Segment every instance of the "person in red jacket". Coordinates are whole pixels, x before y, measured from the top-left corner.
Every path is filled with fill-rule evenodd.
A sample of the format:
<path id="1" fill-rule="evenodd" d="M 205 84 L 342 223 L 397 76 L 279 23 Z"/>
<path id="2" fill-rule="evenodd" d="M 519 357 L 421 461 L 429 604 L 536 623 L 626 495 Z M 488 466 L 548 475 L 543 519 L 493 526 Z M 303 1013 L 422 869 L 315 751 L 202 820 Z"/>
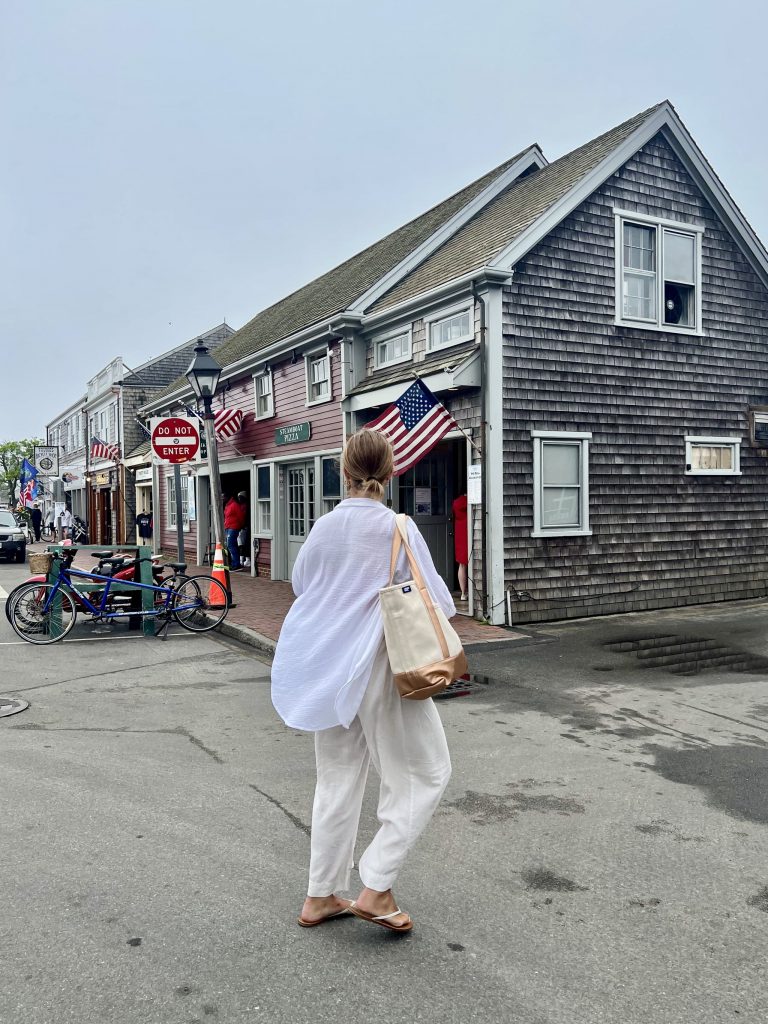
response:
<path id="1" fill-rule="evenodd" d="M 230 557 L 230 571 L 242 571 L 238 545 L 238 532 L 245 527 L 247 522 L 247 492 L 241 491 L 226 504 L 224 511 L 224 524 L 227 546 Z"/>

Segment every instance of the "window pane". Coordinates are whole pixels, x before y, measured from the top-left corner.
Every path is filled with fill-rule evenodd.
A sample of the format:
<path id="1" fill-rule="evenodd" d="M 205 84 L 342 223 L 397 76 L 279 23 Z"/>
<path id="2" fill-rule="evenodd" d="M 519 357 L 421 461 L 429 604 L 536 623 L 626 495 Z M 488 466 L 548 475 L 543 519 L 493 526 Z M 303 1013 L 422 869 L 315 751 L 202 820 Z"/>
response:
<path id="1" fill-rule="evenodd" d="M 579 514 L 579 504 L 580 488 L 563 488 L 545 487 L 542 496 L 542 527 L 563 526 L 579 527 L 580 523 Z"/>
<path id="2" fill-rule="evenodd" d="M 340 498 L 341 494 L 340 469 L 338 460 L 335 458 L 326 458 L 322 460 L 322 493 L 324 499 L 333 498 Z"/>
<path id="3" fill-rule="evenodd" d="M 625 273 L 624 280 L 624 310 L 623 315 L 626 317 L 642 319 L 655 319 L 656 314 L 655 307 L 655 298 L 656 280 L 655 276 L 641 275 Z"/>
<path id="4" fill-rule="evenodd" d="M 693 470 L 733 470 L 733 448 L 729 446 L 705 445 L 693 444 L 691 451 L 691 466 Z"/>
<path id="5" fill-rule="evenodd" d="M 439 347 L 468 336 L 470 332 L 470 311 L 468 310 L 463 313 L 432 324 L 431 329 L 431 342 L 433 347 Z"/>
<path id="6" fill-rule="evenodd" d="M 670 231 L 664 231 L 664 258 L 663 273 L 664 279 L 682 283 L 694 284 L 695 244 L 695 240 L 693 236 Z"/>
<path id="7" fill-rule="evenodd" d="M 270 496 L 270 471 L 268 466 L 260 466 L 257 470 L 257 494 L 258 500 L 269 500 Z"/>
<path id="8" fill-rule="evenodd" d="M 624 266 L 631 269 L 650 271 L 655 271 L 655 228 L 631 224 L 624 224 Z"/>
<path id="9" fill-rule="evenodd" d="M 545 442 L 542 446 L 542 480 L 545 485 L 576 485 L 580 483 L 579 476 L 580 444 L 569 444 Z"/>

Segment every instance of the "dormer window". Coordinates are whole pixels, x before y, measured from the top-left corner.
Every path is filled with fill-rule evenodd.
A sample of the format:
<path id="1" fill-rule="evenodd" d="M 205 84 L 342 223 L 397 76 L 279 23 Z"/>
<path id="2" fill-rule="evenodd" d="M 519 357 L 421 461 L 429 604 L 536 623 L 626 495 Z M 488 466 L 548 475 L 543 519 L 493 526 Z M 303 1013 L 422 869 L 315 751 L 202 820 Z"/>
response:
<path id="1" fill-rule="evenodd" d="M 465 305 L 426 319 L 425 323 L 427 330 L 428 350 L 434 351 L 474 339 L 472 307 Z"/>

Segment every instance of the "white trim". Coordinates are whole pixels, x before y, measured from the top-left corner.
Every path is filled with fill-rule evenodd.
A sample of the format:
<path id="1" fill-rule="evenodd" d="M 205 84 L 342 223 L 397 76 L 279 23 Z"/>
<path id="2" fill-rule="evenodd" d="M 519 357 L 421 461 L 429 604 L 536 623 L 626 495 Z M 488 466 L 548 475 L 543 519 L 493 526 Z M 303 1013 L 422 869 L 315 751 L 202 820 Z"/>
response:
<path id="1" fill-rule="evenodd" d="M 413 353 L 412 346 L 412 325 L 408 325 L 400 328 L 392 328 L 382 334 L 374 335 L 370 338 L 370 342 L 373 348 L 373 361 L 374 369 L 379 369 L 410 361 Z M 407 346 L 408 350 L 407 354 L 392 360 L 381 363 L 378 356 L 378 345 L 402 336 L 407 336 L 408 341 Z"/>
<path id="2" fill-rule="evenodd" d="M 481 371 L 478 346 L 474 351 L 469 352 L 468 357 L 457 365 L 437 370 L 431 373 L 423 372 L 419 373 L 420 378 L 424 381 L 433 393 L 454 392 L 462 388 L 479 388 L 481 384 Z M 350 396 L 343 401 L 342 406 L 345 412 L 353 413 L 384 405 L 390 404 L 400 398 L 406 387 L 413 383 L 416 377 L 406 377 L 393 383 Z M 415 364 L 415 368 L 422 368 L 424 364 Z"/>
<path id="3" fill-rule="evenodd" d="M 264 370 L 253 374 L 254 400 L 254 412 L 255 420 L 259 421 L 273 418 L 275 414 L 274 403 L 274 376 L 271 367 L 268 372 Z M 259 414 L 258 407 L 259 396 L 258 387 L 258 381 L 268 375 L 270 382 L 270 392 L 269 411 L 263 414 Z"/>
<path id="4" fill-rule="evenodd" d="M 438 352 L 474 339 L 475 335 L 474 310 L 474 301 L 471 297 L 469 300 L 455 304 L 442 310 L 437 310 L 425 317 L 423 321 L 426 329 L 426 349 L 427 353 Z M 432 329 L 435 324 L 461 316 L 465 313 L 469 313 L 469 330 L 466 334 L 443 345 L 432 345 Z"/>
<path id="5" fill-rule="evenodd" d="M 483 583 L 487 594 L 490 620 L 494 625 L 504 625 L 506 618 L 505 584 L 504 477 L 504 429 L 503 314 L 502 291 L 497 288 L 490 288 L 479 294 L 478 300 L 485 303 L 486 342 L 485 347 L 486 370 L 484 394 L 481 399 L 485 404 L 486 431 L 481 443 L 487 446 L 484 471 L 487 475 L 485 496 L 487 504 L 483 511 L 483 542 L 486 554 L 485 564 L 488 577 Z"/>
<path id="6" fill-rule="evenodd" d="M 505 171 L 499 175 L 484 189 L 457 212 L 405 258 L 368 289 L 348 308 L 351 313 L 361 314 L 424 261 L 479 212 L 531 167 L 542 169 L 548 162 L 536 143 L 530 147 Z"/>
<path id="7" fill-rule="evenodd" d="M 591 436 L 590 432 L 550 431 L 531 431 L 533 443 L 533 506 L 534 526 L 530 536 L 537 538 L 574 536 L 591 536 L 592 532 L 589 527 L 589 447 Z M 547 440 L 560 440 L 579 444 L 580 526 L 546 527 L 542 526 L 541 517 L 542 512 L 541 501 L 542 477 L 541 478 L 542 443 Z"/>
<path id="8" fill-rule="evenodd" d="M 514 273 L 513 269 L 502 270 L 495 267 L 483 266 L 473 271 L 427 290 L 384 309 L 365 316 L 362 320 L 362 329 L 367 332 L 379 325 L 392 321 L 403 320 L 413 313 L 412 320 L 423 318 L 426 308 L 434 308 L 447 301 L 466 301 L 471 299 L 473 286 L 480 287 L 500 286 L 510 283 Z"/>
<path id="9" fill-rule="evenodd" d="M 621 327 L 703 337 L 702 316 L 702 241 L 705 229 L 699 225 L 664 219 L 614 208 L 615 278 L 615 303 L 614 324 Z M 623 262 L 624 243 L 623 228 L 628 223 L 636 223 L 654 228 L 655 260 L 655 318 L 630 318 L 623 315 L 623 288 L 625 268 Z M 666 280 L 664 270 L 664 243 L 666 230 L 693 237 L 694 245 L 694 326 L 681 326 L 665 323 L 663 319 L 664 311 L 664 286 Z"/>
<path id="10" fill-rule="evenodd" d="M 305 370 L 305 406 L 309 407 L 324 404 L 333 401 L 332 357 L 330 347 L 326 346 L 325 348 L 319 348 L 313 351 L 304 352 Z M 328 374 L 328 391 L 327 395 L 314 399 L 310 399 L 310 364 L 319 360 L 324 358 L 327 362 Z"/>
<path id="11" fill-rule="evenodd" d="M 275 494 L 275 464 L 270 461 L 263 460 L 259 463 L 253 462 L 253 479 L 254 483 L 253 496 L 252 537 L 273 540 L 275 532 L 274 512 Z M 258 474 L 260 468 L 267 468 L 269 472 L 270 496 L 269 500 L 270 508 L 270 522 L 271 526 L 269 531 L 261 531 L 259 527 L 260 521 L 260 511 L 259 507 L 260 501 L 258 494 Z"/>
<path id="12" fill-rule="evenodd" d="M 768 253 L 721 183 L 678 117 L 670 103 L 664 102 L 648 119 L 568 192 L 497 255 L 492 265 L 499 268 L 511 268 L 651 139 L 662 129 L 665 137 L 711 203 L 728 230 L 736 239 L 750 263 L 768 288 Z"/>
<path id="13" fill-rule="evenodd" d="M 740 448 L 742 441 L 742 437 L 700 436 L 685 435 L 685 461 L 686 467 L 684 476 L 742 476 L 740 465 Z M 724 447 L 730 447 L 733 452 L 733 469 L 716 469 L 712 470 L 702 469 L 695 470 L 688 468 L 692 463 L 691 454 L 693 445 L 704 445 Z"/>

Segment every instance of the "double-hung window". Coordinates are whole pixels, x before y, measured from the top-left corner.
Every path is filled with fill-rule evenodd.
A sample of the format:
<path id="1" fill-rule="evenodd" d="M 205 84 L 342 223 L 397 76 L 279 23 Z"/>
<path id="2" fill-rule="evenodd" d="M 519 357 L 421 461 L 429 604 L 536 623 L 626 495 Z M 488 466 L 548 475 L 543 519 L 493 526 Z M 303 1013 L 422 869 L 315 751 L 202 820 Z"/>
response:
<path id="1" fill-rule="evenodd" d="M 534 450 L 534 524 L 533 537 L 589 535 L 589 499 L 588 486 L 590 433 L 534 431 L 532 435 Z"/>
<path id="2" fill-rule="evenodd" d="M 324 514 L 333 510 L 341 500 L 341 487 L 340 458 L 331 456 L 322 458 L 322 505 Z"/>
<path id="3" fill-rule="evenodd" d="M 427 330 L 427 346 L 430 351 L 434 351 L 470 340 L 474 338 L 472 311 L 471 305 L 463 308 L 457 308 L 426 319 L 425 323 Z"/>
<path id="4" fill-rule="evenodd" d="M 689 333 L 701 333 L 701 246 L 703 228 L 616 211 L 617 292 L 616 299 L 616 319 L 618 324 Z"/>
<path id="5" fill-rule="evenodd" d="M 391 364 L 405 361 L 411 358 L 411 330 L 404 331 L 400 330 L 375 339 L 374 344 L 374 366 L 378 368 Z"/>
<path id="6" fill-rule="evenodd" d="M 175 482 L 174 477 L 170 475 L 166 477 L 167 509 L 167 526 L 175 529 L 177 524 L 176 513 L 176 503 Z M 186 475 L 182 475 L 181 480 L 181 490 L 182 528 L 184 532 L 189 532 L 189 488 Z"/>
<path id="7" fill-rule="evenodd" d="M 256 419 L 264 419 L 274 416 L 273 386 L 271 369 L 255 376 L 254 380 L 256 408 Z"/>
<path id="8" fill-rule="evenodd" d="M 331 400 L 330 356 L 327 351 L 321 354 L 307 355 L 306 360 L 307 404 L 315 404 Z"/>
<path id="9" fill-rule="evenodd" d="M 257 509 L 257 533 L 261 536 L 271 536 L 272 532 L 271 512 L 272 476 L 272 467 L 268 465 L 257 466 L 256 474 L 257 478 L 256 485 Z"/>

